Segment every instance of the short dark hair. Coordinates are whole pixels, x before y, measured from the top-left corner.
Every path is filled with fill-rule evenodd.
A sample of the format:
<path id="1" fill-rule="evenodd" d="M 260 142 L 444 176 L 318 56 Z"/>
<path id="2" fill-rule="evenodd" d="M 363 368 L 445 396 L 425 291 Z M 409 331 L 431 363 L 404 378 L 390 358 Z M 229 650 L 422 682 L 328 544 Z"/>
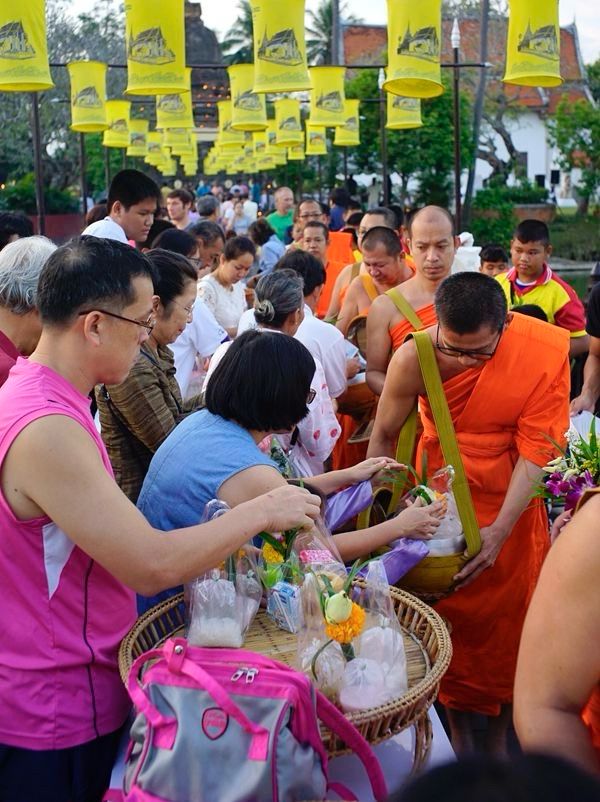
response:
<path id="1" fill-rule="evenodd" d="M 193 204 L 194 199 L 191 193 L 184 189 L 176 189 L 167 194 L 167 199 L 177 199 L 181 200 L 183 204 Z"/>
<path id="2" fill-rule="evenodd" d="M 146 255 L 152 266 L 154 274 L 154 289 L 165 308 L 177 297 L 183 293 L 187 283 L 197 281 L 197 271 L 192 264 L 184 255 L 168 250 L 158 248 L 151 251 Z"/>
<path id="3" fill-rule="evenodd" d="M 441 283 L 435 294 L 435 306 L 437 318 L 440 324 L 459 335 L 473 333 L 485 325 L 494 330 L 500 330 L 506 321 L 507 304 L 504 292 L 498 281 L 486 275 L 476 272 L 461 272 L 450 276 Z"/>
<path id="4" fill-rule="evenodd" d="M 151 248 L 160 234 L 164 231 L 175 228 L 174 224 L 168 220 L 161 218 L 155 218 L 151 226 L 145 241 L 137 243 L 138 247 L 143 248 Z"/>
<path id="5" fill-rule="evenodd" d="M 322 214 L 329 219 L 331 214 L 329 206 L 325 203 L 323 202 L 319 202 L 321 209 Z"/>
<path id="6" fill-rule="evenodd" d="M 448 210 L 443 207 L 435 205 L 431 205 L 414 210 L 407 216 L 406 224 L 409 236 L 412 236 L 412 228 L 417 217 L 426 210 L 431 211 L 435 210 L 447 219 L 450 224 L 452 237 L 456 235 L 456 226 L 454 217 Z"/>
<path id="7" fill-rule="evenodd" d="M 303 232 L 310 228 L 316 228 L 321 230 L 325 237 L 325 241 L 329 241 L 329 230 L 323 222 L 319 221 L 312 220 L 307 222 L 304 226 Z"/>
<path id="8" fill-rule="evenodd" d="M 403 225 L 404 221 L 404 211 L 402 206 L 398 204 L 390 204 L 389 208 L 394 214 L 396 218 L 397 224 L 397 228 Z"/>
<path id="9" fill-rule="evenodd" d="M 548 323 L 548 317 L 545 311 L 538 304 L 520 304 L 511 308 L 511 311 L 535 318 Z"/>
<path id="10" fill-rule="evenodd" d="M 375 226 L 368 231 L 363 237 L 361 245 L 361 250 L 373 250 L 380 245 L 384 247 L 387 253 L 391 256 L 399 256 L 402 251 L 401 244 L 397 233 L 395 229 L 382 226 Z"/>
<path id="11" fill-rule="evenodd" d="M 198 214 L 202 217 L 208 217 L 214 214 L 217 210 L 219 206 L 219 203 L 215 197 L 211 195 L 207 195 L 200 198 L 197 202 L 196 206 Z"/>
<path id="12" fill-rule="evenodd" d="M 347 208 L 350 198 L 349 194 L 347 190 L 341 187 L 336 187 L 331 191 L 330 196 L 330 201 L 334 204 L 343 208 Z"/>
<path id="13" fill-rule="evenodd" d="M 256 256 L 256 248 L 252 240 L 244 236 L 235 236 L 226 241 L 223 253 L 225 261 L 230 261 L 239 257 L 247 253 L 251 254 L 253 258 Z"/>
<path id="14" fill-rule="evenodd" d="M 313 255 L 305 251 L 298 249 L 294 249 L 285 254 L 275 265 L 275 270 L 288 269 L 293 270 L 303 278 L 304 282 L 304 296 L 306 297 L 312 294 L 317 287 L 323 285 L 326 280 L 326 272 L 322 263 Z"/>
<path id="15" fill-rule="evenodd" d="M 34 235 L 34 228 L 32 223 L 27 216 L 21 213 L 11 212 L 2 212 L 0 215 L 0 251 L 10 242 L 12 236 L 16 235 L 20 238 L 29 237 Z"/>
<path id="16" fill-rule="evenodd" d="M 346 221 L 346 227 L 358 227 L 364 215 L 363 211 L 357 211 L 350 214 Z"/>
<path id="17" fill-rule="evenodd" d="M 514 238 L 523 243 L 541 242 L 546 248 L 550 243 L 550 236 L 548 226 L 544 222 L 533 219 L 528 219 L 520 222 L 514 232 Z"/>
<path id="18" fill-rule="evenodd" d="M 385 220 L 386 227 L 396 230 L 398 227 L 398 221 L 394 212 L 390 208 L 384 207 L 374 207 L 367 210 L 363 216 L 370 215 L 382 216 Z"/>
<path id="19" fill-rule="evenodd" d="M 482 246 L 479 256 L 481 263 L 486 262 L 490 262 L 494 263 L 499 262 L 507 263 L 509 258 L 505 249 L 500 245 L 493 243 L 487 243 Z"/>
<path id="20" fill-rule="evenodd" d="M 248 231 L 249 236 L 256 245 L 261 246 L 265 244 L 276 233 L 272 227 L 264 217 L 260 217 L 249 226 Z"/>
<path id="21" fill-rule="evenodd" d="M 119 201 L 125 209 L 151 198 L 156 200 L 158 206 L 161 199 L 161 194 L 158 186 L 153 180 L 140 171 L 133 169 L 125 169 L 117 173 L 112 180 L 109 189 L 107 207 L 109 215 L 115 202 Z"/>
<path id="22" fill-rule="evenodd" d="M 82 309 L 109 305 L 115 311 L 119 311 L 135 301 L 135 295 L 131 280 L 137 277 L 147 277 L 154 281 L 154 273 L 152 265 L 146 256 L 128 245 L 114 240 L 82 235 L 57 249 L 49 258 L 40 275 L 37 299 L 38 307 L 43 324 L 60 325 L 68 324 Z"/>
<path id="23" fill-rule="evenodd" d="M 86 213 L 85 217 L 85 221 L 86 227 L 96 222 L 103 220 L 107 215 L 107 203 L 97 203 L 90 208 Z"/>
<path id="24" fill-rule="evenodd" d="M 152 248 L 158 248 L 177 253 L 189 258 L 197 249 L 198 245 L 196 239 L 193 235 L 186 231 L 173 227 L 164 230 L 157 236 L 152 244 Z"/>
<path id="25" fill-rule="evenodd" d="M 322 207 L 321 202 L 314 198 L 310 197 L 303 197 L 298 204 L 297 209 L 299 210 L 301 206 L 307 203 L 310 203 L 315 204 L 318 206 L 322 214 Z"/>
<path id="26" fill-rule="evenodd" d="M 206 220 L 202 220 L 193 224 L 188 230 L 194 236 L 202 241 L 205 246 L 213 244 L 216 240 L 221 239 L 225 243 L 225 235 L 222 228 L 215 222 Z"/>
<path id="27" fill-rule="evenodd" d="M 315 370 L 315 362 L 309 351 L 295 338 L 276 332 L 249 330 L 235 339 L 216 368 L 208 383 L 205 398 L 206 407 L 212 413 L 237 423 L 244 428 L 267 432 L 274 431 L 289 431 L 308 414 L 307 400 Z"/>

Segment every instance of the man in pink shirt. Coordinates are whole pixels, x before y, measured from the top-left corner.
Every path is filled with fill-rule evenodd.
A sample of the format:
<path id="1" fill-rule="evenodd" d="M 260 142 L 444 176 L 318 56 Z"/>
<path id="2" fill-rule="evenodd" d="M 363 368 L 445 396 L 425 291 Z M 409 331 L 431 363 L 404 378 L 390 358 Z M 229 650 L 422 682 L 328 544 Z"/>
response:
<path id="1" fill-rule="evenodd" d="M 37 347 L 28 360 L 19 359 L 0 391 L 0 572 L 2 579 L 0 662 L 0 800 L 12 802 L 99 802 L 107 785 L 119 735 L 130 707 L 117 668 L 118 644 L 135 619 L 134 591 L 147 596 L 200 575 L 262 530 L 277 531 L 309 524 L 319 511 L 318 498 L 300 488 L 286 487 L 244 503 L 216 521 L 166 533 L 153 528 L 115 484 L 106 451 L 90 416 L 88 394 L 97 383 L 122 383 L 152 329 L 154 297 L 150 263 L 142 254 L 118 241 L 85 237 L 56 249 L 41 272 L 37 299 L 43 330 Z"/>

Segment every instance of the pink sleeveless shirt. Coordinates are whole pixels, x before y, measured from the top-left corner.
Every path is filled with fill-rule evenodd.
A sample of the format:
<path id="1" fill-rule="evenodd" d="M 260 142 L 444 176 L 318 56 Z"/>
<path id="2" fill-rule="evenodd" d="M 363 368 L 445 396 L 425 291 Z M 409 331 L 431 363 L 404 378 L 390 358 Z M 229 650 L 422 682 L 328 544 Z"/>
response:
<path id="1" fill-rule="evenodd" d="M 47 517 L 18 521 L 0 491 L 0 574 L 2 578 L 0 601 L 0 744 L 37 750 L 60 749 L 78 745 L 120 728 L 130 707 L 118 673 L 117 652 L 119 643 L 135 619 L 135 595 L 78 547 Z M 108 473 L 112 476 L 109 460 L 90 413 L 89 399 L 78 392 L 67 380 L 48 368 L 20 358 L 0 392 L 0 466 L 17 435 L 32 421 L 51 414 L 64 415 L 78 422 L 94 441 Z M 43 443 L 39 445 L 39 459 L 44 459 Z"/>

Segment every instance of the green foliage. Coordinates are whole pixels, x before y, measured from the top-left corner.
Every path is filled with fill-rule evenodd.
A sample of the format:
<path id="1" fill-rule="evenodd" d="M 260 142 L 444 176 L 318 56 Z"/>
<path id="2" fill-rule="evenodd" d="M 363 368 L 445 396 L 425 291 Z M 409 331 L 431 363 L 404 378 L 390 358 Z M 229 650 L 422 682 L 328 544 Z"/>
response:
<path id="1" fill-rule="evenodd" d="M 498 179 L 486 188 L 479 191 L 476 195 L 472 205 L 473 213 L 470 228 L 478 244 L 485 242 L 495 242 L 507 248 L 518 221 L 514 213 L 514 205 L 546 203 L 548 194 L 546 190 L 525 180 L 514 186 L 508 186 Z"/>
<path id="2" fill-rule="evenodd" d="M 552 143 L 559 149 L 561 168 L 569 171 L 574 168 L 581 169 L 581 179 L 577 186 L 577 190 L 587 209 L 587 204 L 600 188 L 600 109 L 594 107 L 586 101 L 569 102 L 568 98 L 564 97 L 557 107 L 555 119 L 551 122 L 550 131 Z"/>
<path id="3" fill-rule="evenodd" d="M 35 182 L 33 173 L 29 173 L 15 183 L 9 183 L 0 194 L 0 210 L 8 210 L 21 211 L 27 214 L 36 214 Z M 51 187 L 45 188 L 44 196 L 47 214 L 64 214 L 78 211 L 78 199 L 70 192 Z"/>
<path id="4" fill-rule="evenodd" d="M 310 64 L 332 64 L 332 38 L 333 16 L 333 5 L 332 0 L 322 0 L 316 10 L 308 10 L 308 21 L 306 27 L 306 37 L 307 59 Z M 344 25 L 360 24 L 362 20 L 352 15 L 347 13 L 347 3 L 341 2 L 339 10 Z"/>
<path id="5" fill-rule="evenodd" d="M 592 64 L 586 66 L 587 75 L 590 88 L 595 101 L 600 104 L 600 57 Z"/>
<path id="6" fill-rule="evenodd" d="M 227 64 L 246 63 L 251 63 L 254 61 L 253 38 L 253 28 L 252 9 L 249 0 L 239 0 L 237 7 L 238 11 L 238 16 L 227 36 L 221 44 L 221 47 L 224 59 Z"/>
<path id="7" fill-rule="evenodd" d="M 401 180 L 400 201 L 406 202 L 408 182 L 413 178 L 419 182 L 419 189 L 414 199 L 417 204 L 432 203 L 449 206 L 452 185 L 454 135 L 452 101 L 452 94 L 449 88 L 448 79 L 444 76 L 444 93 L 436 98 L 422 103 L 423 128 L 402 131 L 386 131 L 389 173 L 397 172 Z M 377 70 L 362 70 L 357 76 L 347 83 L 346 96 L 365 100 L 360 107 L 361 123 L 361 144 L 351 152 L 357 170 L 367 172 L 381 172 L 381 111 L 379 102 L 371 102 L 378 98 Z M 463 169 L 467 169 L 473 158 L 473 149 L 470 132 L 471 109 L 468 97 L 461 94 L 461 157 Z"/>
<path id="8" fill-rule="evenodd" d="M 594 262 L 600 260 L 600 228 L 597 217 L 593 216 L 581 217 L 582 216 L 570 217 L 558 216 L 551 226 L 551 239 L 554 253 L 557 257 L 579 261 L 587 261 Z"/>

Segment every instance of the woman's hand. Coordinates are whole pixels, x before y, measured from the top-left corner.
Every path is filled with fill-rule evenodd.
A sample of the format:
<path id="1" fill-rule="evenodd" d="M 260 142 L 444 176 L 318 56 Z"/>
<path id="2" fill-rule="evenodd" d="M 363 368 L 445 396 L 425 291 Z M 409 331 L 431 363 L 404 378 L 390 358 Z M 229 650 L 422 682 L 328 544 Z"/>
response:
<path id="1" fill-rule="evenodd" d="M 385 457 L 375 457 L 367 459 L 350 468 L 347 468 L 348 484 L 356 484 L 360 482 L 370 480 L 375 478 L 377 474 L 383 471 L 399 471 L 404 470 L 406 466 L 402 465 L 392 458 L 383 456 Z"/>
<path id="2" fill-rule="evenodd" d="M 551 544 L 555 544 L 554 543 L 565 526 L 571 521 L 572 515 L 573 510 L 567 510 L 560 514 L 554 521 L 551 527 L 550 536 Z"/>
<path id="3" fill-rule="evenodd" d="M 264 519 L 261 529 L 270 533 L 279 532 L 298 527 L 309 528 L 320 513 L 321 498 L 310 493 L 307 489 L 286 484 L 245 503 L 258 507 Z"/>
<path id="4" fill-rule="evenodd" d="M 413 502 L 407 501 L 407 507 L 403 510 L 392 520 L 398 530 L 394 537 L 406 537 L 425 540 L 431 539 L 439 526 L 440 520 L 445 511 L 445 503 L 441 500 L 428 505 L 420 498 Z"/>

